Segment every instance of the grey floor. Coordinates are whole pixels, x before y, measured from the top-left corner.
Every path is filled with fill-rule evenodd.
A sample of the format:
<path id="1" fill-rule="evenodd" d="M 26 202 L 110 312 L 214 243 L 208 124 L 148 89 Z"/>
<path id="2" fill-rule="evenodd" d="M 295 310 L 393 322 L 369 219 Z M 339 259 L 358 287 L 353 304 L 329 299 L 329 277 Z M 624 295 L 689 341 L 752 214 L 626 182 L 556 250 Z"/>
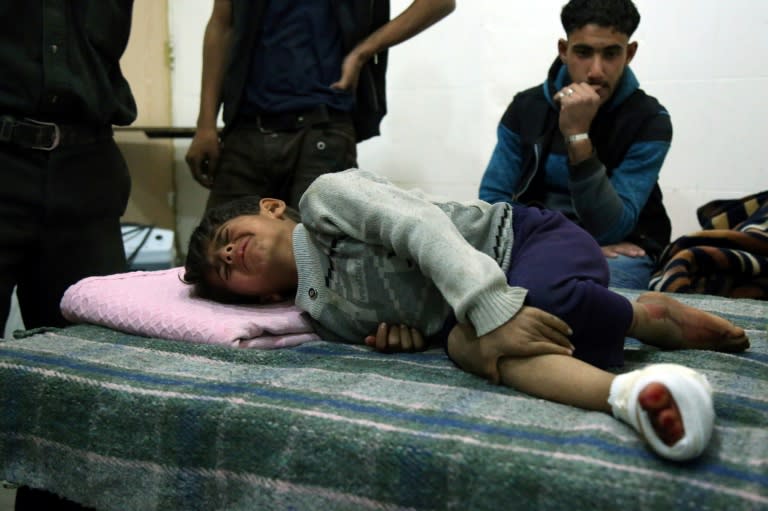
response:
<path id="1" fill-rule="evenodd" d="M 4 332 L 0 332 L 1 333 L 5 333 L 5 336 L 9 336 L 13 330 L 23 328 L 23 324 L 21 320 L 15 295 L 14 293 L 10 315 Z M 15 490 L 6 487 L 2 484 L 0 484 L 0 511 L 13 511 L 15 499 Z"/>
<path id="2" fill-rule="evenodd" d="M 0 511 L 13 511 L 14 507 L 15 495 L 15 490 L 6 488 L 2 485 L 0 485 Z"/>
<path id="3" fill-rule="evenodd" d="M 8 318 L 3 330 L 2 331 L 3 337 L 11 337 L 12 332 L 17 329 L 23 329 L 24 326 L 18 306 L 18 302 L 16 297 L 15 288 L 12 297 L 11 306 Z"/>

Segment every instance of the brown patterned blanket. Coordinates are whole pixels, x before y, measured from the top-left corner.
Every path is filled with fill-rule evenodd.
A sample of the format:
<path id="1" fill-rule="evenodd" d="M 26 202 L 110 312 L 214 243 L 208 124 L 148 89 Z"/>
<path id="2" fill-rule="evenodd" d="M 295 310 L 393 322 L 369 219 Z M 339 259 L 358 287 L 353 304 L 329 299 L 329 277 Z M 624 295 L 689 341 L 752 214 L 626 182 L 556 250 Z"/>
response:
<path id="1" fill-rule="evenodd" d="M 768 299 L 768 190 L 738 199 L 716 200 L 697 208 L 697 217 L 703 230 L 682 236 L 666 247 L 660 258 L 658 269 L 652 278 L 649 287 L 657 291 L 706 294 L 737 298 Z"/>

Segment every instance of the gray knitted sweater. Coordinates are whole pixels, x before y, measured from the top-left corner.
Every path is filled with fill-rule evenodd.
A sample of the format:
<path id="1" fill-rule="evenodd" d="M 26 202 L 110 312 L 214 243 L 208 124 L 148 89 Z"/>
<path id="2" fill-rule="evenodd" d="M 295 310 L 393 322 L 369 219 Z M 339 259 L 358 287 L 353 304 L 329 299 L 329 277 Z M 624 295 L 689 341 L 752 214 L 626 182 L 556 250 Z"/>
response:
<path id="1" fill-rule="evenodd" d="M 299 279 L 295 304 L 313 318 L 318 332 L 324 339 L 358 343 L 375 331 L 380 322 L 415 327 L 427 336 L 437 333 L 452 310 L 460 322 L 472 324 L 480 335 L 491 331 L 511 318 L 523 304 L 527 291 L 507 285 L 506 276 L 512 244 L 512 207 L 502 203 L 493 205 L 480 201 L 462 203 L 431 198 L 418 191 L 406 191 L 371 172 L 352 169 L 321 176 L 307 189 L 300 202 L 302 223 L 293 231 L 293 245 Z"/>

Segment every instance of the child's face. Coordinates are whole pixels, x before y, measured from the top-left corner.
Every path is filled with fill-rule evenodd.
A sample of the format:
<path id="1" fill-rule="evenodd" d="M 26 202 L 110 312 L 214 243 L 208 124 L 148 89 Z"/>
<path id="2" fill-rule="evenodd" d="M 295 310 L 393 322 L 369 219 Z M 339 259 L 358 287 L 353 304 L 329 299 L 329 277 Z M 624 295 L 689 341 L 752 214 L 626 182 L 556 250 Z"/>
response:
<path id="1" fill-rule="evenodd" d="M 297 284 L 297 276 L 292 244 L 292 233 L 296 223 L 284 216 L 285 203 L 276 199 L 261 199 L 261 214 L 239 216 L 224 223 L 215 233 L 208 245 L 208 259 L 212 269 L 205 278 L 211 286 L 241 296 L 257 297 L 266 302 L 279 301 L 288 298 L 288 294 L 293 292 Z"/>

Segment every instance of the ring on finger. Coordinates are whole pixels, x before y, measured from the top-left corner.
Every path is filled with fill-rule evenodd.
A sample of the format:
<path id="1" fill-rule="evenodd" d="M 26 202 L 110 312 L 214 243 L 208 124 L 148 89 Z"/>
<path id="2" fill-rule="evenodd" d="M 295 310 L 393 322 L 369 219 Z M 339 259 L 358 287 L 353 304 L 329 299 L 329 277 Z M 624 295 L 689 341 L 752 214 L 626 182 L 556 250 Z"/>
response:
<path id="1" fill-rule="evenodd" d="M 565 95 L 570 96 L 574 94 L 574 90 L 573 89 L 569 87 L 566 91 Z"/>

